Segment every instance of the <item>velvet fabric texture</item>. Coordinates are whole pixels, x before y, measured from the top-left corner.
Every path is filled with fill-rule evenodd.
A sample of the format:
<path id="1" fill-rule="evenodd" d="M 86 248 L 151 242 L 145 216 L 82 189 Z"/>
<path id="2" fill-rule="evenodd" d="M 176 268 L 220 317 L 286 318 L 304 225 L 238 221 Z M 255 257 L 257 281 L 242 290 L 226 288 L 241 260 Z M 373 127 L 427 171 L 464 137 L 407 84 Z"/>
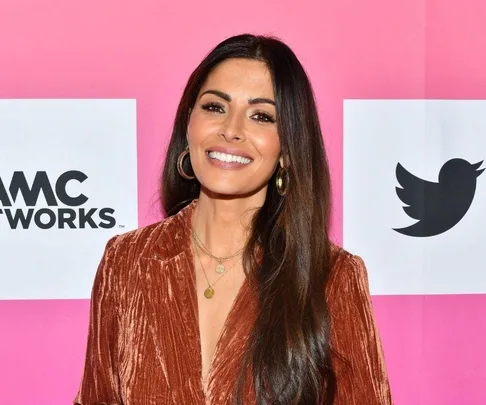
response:
<path id="1" fill-rule="evenodd" d="M 249 337 L 258 307 L 257 296 L 248 281 L 243 282 L 221 332 L 208 375 L 208 391 L 204 392 L 202 378 L 202 368 L 194 262 L 190 237 L 192 217 L 197 199 L 176 214 L 158 223 L 112 238 L 108 243 L 95 277 L 91 297 L 90 318 L 85 365 L 81 383 L 73 404 L 86 405 L 230 405 L 244 347 Z M 336 258 L 326 290 L 331 316 L 331 346 L 340 355 L 332 355 L 332 361 L 337 379 L 337 392 L 335 405 L 388 405 L 392 403 L 382 346 L 373 315 L 366 268 L 361 258 L 333 245 Z M 245 404 L 256 404 L 251 378 L 245 387 Z"/>

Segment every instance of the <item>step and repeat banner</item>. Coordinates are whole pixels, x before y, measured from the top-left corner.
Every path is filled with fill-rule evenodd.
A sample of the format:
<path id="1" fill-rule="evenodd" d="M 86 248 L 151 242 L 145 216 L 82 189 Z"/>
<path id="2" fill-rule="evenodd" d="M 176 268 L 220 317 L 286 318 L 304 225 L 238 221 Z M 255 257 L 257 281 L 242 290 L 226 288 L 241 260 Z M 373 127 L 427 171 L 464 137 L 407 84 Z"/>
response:
<path id="1" fill-rule="evenodd" d="M 162 219 L 158 196 L 160 174 L 177 104 L 190 73 L 210 49 L 226 37 L 245 32 L 276 35 L 290 45 L 306 68 L 314 87 L 331 168 L 333 187 L 332 239 L 366 260 L 374 309 L 383 343 L 394 401 L 398 405 L 486 405 L 486 221 L 486 24 L 486 3 L 482 0 L 415 0 L 407 2 L 372 1 L 271 1 L 221 5 L 193 1 L 181 2 L 88 0 L 81 4 L 51 0 L 0 1 L 0 405 L 59 405 L 72 403 L 80 381 L 85 355 L 91 283 L 108 238 Z"/>

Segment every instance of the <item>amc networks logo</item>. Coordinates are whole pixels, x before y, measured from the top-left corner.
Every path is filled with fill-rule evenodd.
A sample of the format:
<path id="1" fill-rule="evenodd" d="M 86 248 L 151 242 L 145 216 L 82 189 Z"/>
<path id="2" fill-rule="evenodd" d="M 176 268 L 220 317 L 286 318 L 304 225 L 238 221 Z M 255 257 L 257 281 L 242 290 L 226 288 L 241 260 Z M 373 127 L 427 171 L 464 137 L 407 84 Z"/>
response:
<path id="1" fill-rule="evenodd" d="M 0 229 L 5 227 L 5 223 L 10 229 L 28 229 L 34 226 L 41 229 L 49 229 L 53 228 L 66 229 L 102 228 L 106 229 L 113 228 L 116 224 L 113 208 L 90 208 L 85 206 L 89 199 L 85 194 L 71 195 L 67 192 L 67 187 L 70 182 L 82 183 L 89 178 L 85 173 L 77 170 L 72 170 L 62 173 L 57 179 L 51 179 L 45 170 L 36 172 L 32 183 L 29 187 L 24 171 L 15 171 L 8 183 L 0 176 Z M 42 192 L 48 207 L 38 207 L 38 199 Z M 19 206 L 20 195 L 24 203 L 22 207 Z"/>
<path id="2" fill-rule="evenodd" d="M 408 236 L 421 237 L 426 237 L 438 235 L 451 229 L 464 217 L 472 203 L 476 192 L 477 179 L 485 169 L 478 170 L 484 161 L 472 164 L 463 159 L 455 158 L 446 162 L 439 171 L 438 182 L 433 182 L 422 179 L 409 172 L 398 162 L 396 169 L 396 176 L 401 187 L 396 187 L 396 192 L 401 201 L 408 206 L 402 208 L 409 217 L 419 221 L 414 224 L 404 228 L 394 229 L 395 231 Z"/>

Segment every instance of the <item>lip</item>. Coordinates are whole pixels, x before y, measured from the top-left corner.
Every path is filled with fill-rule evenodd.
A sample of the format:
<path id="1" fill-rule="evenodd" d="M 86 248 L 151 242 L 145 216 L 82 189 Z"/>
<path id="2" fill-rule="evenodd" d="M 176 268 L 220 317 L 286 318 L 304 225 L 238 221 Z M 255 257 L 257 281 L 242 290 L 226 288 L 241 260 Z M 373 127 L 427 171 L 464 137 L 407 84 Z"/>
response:
<path id="1" fill-rule="evenodd" d="M 215 147 L 207 148 L 205 152 L 206 152 L 207 155 L 210 151 L 217 152 L 234 155 L 239 156 L 250 159 L 253 161 L 254 160 L 251 156 L 244 152 L 240 150 L 233 148 L 228 148 L 216 146 Z"/>

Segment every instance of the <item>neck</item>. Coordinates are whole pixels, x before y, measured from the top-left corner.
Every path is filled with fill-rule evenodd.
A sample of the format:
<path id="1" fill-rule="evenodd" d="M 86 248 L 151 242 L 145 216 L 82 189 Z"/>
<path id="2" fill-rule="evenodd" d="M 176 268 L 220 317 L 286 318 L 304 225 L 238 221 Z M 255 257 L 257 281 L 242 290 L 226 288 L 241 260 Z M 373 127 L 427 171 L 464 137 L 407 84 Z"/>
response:
<path id="1" fill-rule="evenodd" d="M 224 198 L 216 198 L 201 190 L 195 209 L 192 224 L 192 228 L 205 246 L 213 255 L 221 257 L 230 255 L 235 253 L 245 245 L 251 231 L 251 220 L 256 210 L 262 206 L 264 201 L 259 194 L 247 197 L 230 199 Z"/>

